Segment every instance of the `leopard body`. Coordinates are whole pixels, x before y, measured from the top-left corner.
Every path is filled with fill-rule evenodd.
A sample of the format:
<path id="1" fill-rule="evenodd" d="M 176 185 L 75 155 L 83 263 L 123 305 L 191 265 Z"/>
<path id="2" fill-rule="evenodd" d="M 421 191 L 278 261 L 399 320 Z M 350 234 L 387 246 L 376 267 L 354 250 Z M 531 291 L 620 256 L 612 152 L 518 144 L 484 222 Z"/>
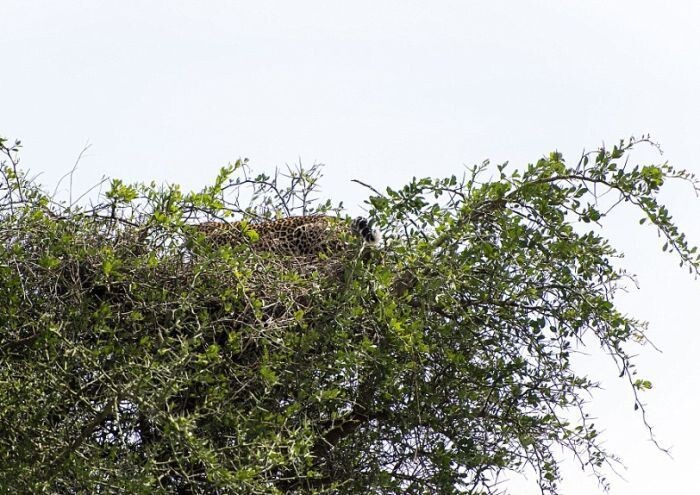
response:
<path id="1" fill-rule="evenodd" d="M 372 244 L 379 240 L 379 234 L 364 217 L 357 217 L 350 224 L 336 217 L 321 215 L 308 215 L 306 216 L 295 216 L 257 222 L 247 222 L 241 221 L 230 223 L 214 221 L 196 225 L 197 230 L 203 233 L 208 242 L 214 246 L 249 244 L 253 250 L 291 256 L 314 256 L 320 253 L 330 254 L 337 251 L 347 244 L 348 237 L 344 234 L 349 232 L 359 237 L 365 242 Z"/>

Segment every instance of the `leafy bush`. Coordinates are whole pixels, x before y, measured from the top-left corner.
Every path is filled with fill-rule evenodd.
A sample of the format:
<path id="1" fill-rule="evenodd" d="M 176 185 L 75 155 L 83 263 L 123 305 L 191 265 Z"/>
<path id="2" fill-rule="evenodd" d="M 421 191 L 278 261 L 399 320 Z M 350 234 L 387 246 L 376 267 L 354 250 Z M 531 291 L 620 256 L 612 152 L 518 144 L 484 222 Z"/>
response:
<path id="1" fill-rule="evenodd" d="M 613 208 L 625 203 L 636 207 L 667 241 L 665 247 L 696 273 L 699 259 L 656 196 L 667 179 L 684 179 L 697 189 L 695 177 L 666 165 L 624 166 L 628 152 L 647 137 L 583 155 L 573 168 L 556 152 L 519 171 L 498 166 L 495 180 L 482 181 L 486 164 L 461 177 L 414 179 L 401 189 L 374 193 L 368 200 L 375 225 L 383 231 L 384 244 L 374 249 L 348 237 L 344 251 L 302 260 L 251 249 L 255 242 L 215 248 L 191 226 L 205 219 L 247 219 L 253 232 L 259 219 L 304 214 L 337 214 L 340 210 L 315 200 L 320 169 L 290 170 L 285 174 L 251 176 L 245 161 L 223 169 L 211 187 L 187 195 L 176 186 L 128 185 L 116 179 L 98 205 L 60 204 L 27 177 L 18 166 L 19 143 L 0 142 L 4 157 L 0 193 L 0 491 L 28 493 L 172 493 L 187 494 L 358 493 L 495 493 L 499 473 L 534 468 L 543 493 L 557 493 L 559 447 L 570 450 L 605 484 L 605 464 L 615 459 L 601 447 L 598 432 L 587 416 L 583 397 L 597 385 L 574 371 L 569 360 L 573 349 L 593 342 L 614 358 L 643 411 L 637 394 L 652 384 L 637 376 L 628 348 L 645 341 L 644 324 L 617 311 L 612 295 L 624 276 L 615 262 L 617 253 L 604 237 L 584 224 L 603 221 L 607 213 L 598 206 L 614 195 Z"/>

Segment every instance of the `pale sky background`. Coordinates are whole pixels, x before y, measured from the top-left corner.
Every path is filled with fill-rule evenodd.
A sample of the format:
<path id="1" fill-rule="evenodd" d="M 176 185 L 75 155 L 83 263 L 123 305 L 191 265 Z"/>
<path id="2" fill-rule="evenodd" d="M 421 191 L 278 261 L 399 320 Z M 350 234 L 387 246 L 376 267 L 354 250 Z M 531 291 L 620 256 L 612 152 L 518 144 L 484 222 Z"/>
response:
<path id="1" fill-rule="evenodd" d="M 212 180 L 220 166 L 246 156 L 259 171 L 286 164 L 325 162 L 324 193 L 357 214 L 367 191 L 349 181 L 356 177 L 379 188 L 401 185 L 412 176 L 447 176 L 484 159 L 523 165 L 557 148 L 573 163 L 582 149 L 649 132 L 661 142 L 670 163 L 700 173 L 700 2 L 694 1 L 372 1 L 66 1 L 0 0 L 0 136 L 23 139 L 22 161 L 50 188 L 72 165 L 86 141 L 93 145 L 78 167 L 74 188 L 82 191 L 105 175 L 136 181 L 169 181 L 193 190 Z M 650 335 L 664 353 L 640 348 L 639 368 L 655 385 L 645 396 L 660 443 L 672 447 L 673 460 L 652 447 L 628 390 L 608 360 L 593 357 L 582 364 L 605 385 L 590 405 L 611 449 L 625 460 L 624 480 L 612 477 L 614 495 L 695 494 L 700 464 L 698 333 L 700 283 L 687 276 L 668 255 L 661 255 L 655 231 L 637 226 L 638 213 L 615 217 L 607 233 L 626 255 L 623 266 L 638 274 L 641 287 L 620 298 L 623 309 L 650 322 Z M 700 202 L 687 187 L 673 187 L 664 197 L 675 217 L 695 243 L 700 243 Z M 595 493 L 595 482 L 570 463 L 563 491 L 573 495 Z M 527 495 L 539 492 L 518 483 L 516 493 Z"/>

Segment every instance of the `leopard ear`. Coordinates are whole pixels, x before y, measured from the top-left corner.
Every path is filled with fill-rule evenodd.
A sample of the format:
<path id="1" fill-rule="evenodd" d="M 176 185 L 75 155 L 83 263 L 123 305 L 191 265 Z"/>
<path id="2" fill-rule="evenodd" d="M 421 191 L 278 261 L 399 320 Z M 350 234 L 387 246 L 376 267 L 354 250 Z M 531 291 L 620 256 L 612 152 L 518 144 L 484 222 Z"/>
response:
<path id="1" fill-rule="evenodd" d="M 366 243 L 375 244 L 381 240 L 381 232 L 377 229 L 372 228 L 372 222 L 366 218 L 361 216 L 354 219 L 351 224 L 351 229 L 354 234 L 360 236 Z"/>
<path id="2" fill-rule="evenodd" d="M 380 230 L 372 227 L 372 222 L 370 222 L 370 235 L 366 240 L 365 238 L 366 242 L 367 242 L 371 244 L 375 244 L 379 243 L 382 239 L 382 234 Z"/>

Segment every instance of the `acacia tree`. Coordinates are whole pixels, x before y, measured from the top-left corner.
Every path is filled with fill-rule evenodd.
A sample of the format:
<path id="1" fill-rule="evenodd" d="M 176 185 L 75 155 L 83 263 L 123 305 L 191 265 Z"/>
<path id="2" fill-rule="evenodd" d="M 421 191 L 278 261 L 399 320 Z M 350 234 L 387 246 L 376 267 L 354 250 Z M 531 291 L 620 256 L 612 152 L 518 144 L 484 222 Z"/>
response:
<path id="1" fill-rule="evenodd" d="M 698 189 L 694 176 L 666 165 L 628 166 L 626 158 L 634 146 L 651 143 L 646 136 L 585 154 L 572 167 L 556 152 L 518 171 L 479 165 L 461 177 L 415 179 L 399 190 L 374 191 L 368 202 L 372 219 L 385 237 L 382 245 L 373 249 L 348 236 L 341 251 L 297 260 L 255 250 L 257 220 L 274 216 L 340 212 L 317 200 L 318 167 L 281 174 L 251 176 L 244 161 L 223 169 L 212 186 L 188 195 L 175 186 L 127 185 L 116 179 L 98 205 L 57 203 L 18 168 L 19 143 L 0 142 L 3 155 L 0 205 L 0 491 L 28 493 L 177 493 L 181 494 L 362 493 L 498 493 L 499 476 L 510 471 L 534 470 L 543 493 L 557 493 L 560 448 L 568 450 L 606 486 L 606 464 L 615 458 L 601 447 L 598 432 L 588 419 L 584 399 L 596 384 L 575 371 L 569 356 L 579 347 L 594 345 L 613 358 L 629 382 L 636 409 L 645 410 L 637 395 L 651 384 L 637 375 L 628 348 L 645 342 L 645 324 L 616 310 L 612 294 L 624 279 L 613 246 L 588 224 L 606 220 L 600 205 L 631 206 L 666 239 L 664 248 L 697 274 L 699 259 L 656 196 L 667 179 L 681 179 Z M 248 220 L 248 243 L 214 247 L 191 226 L 203 219 L 242 219 Z"/>

